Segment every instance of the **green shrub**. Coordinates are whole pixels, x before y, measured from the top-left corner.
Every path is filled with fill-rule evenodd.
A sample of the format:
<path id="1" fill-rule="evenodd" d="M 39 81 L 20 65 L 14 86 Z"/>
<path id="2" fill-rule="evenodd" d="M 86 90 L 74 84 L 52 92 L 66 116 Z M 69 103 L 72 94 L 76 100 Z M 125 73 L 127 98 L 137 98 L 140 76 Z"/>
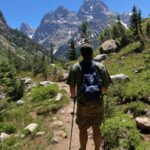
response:
<path id="1" fill-rule="evenodd" d="M 135 42 L 133 43 L 132 43 L 128 45 L 124 48 L 123 48 L 119 54 L 120 56 L 124 56 L 138 51 L 140 48 L 140 42 Z"/>
<path id="2" fill-rule="evenodd" d="M 128 115 L 122 114 L 107 120 L 104 122 L 101 128 L 104 139 L 110 148 L 119 147 L 124 147 L 126 149 L 130 150 L 134 150 L 136 146 L 137 146 L 140 141 L 140 138 L 139 133 L 136 127 L 136 125 Z"/>
<path id="3" fill-rule="evenodd" d="M 11 124 L 0 124 L 0 132 L 9 133 L 7 134 L 12 134 L 16 132 L 16 126 Z"/>
<path id="4" fill-rule="evenodd" d="M 136 147 L 136 150 L 150 150 L 150 142 L 142 142 L 139 144 L 140 145 Z"/>
<path id="5" fill-rule="evenodd" d="M 3 150 L 15 150 L 13 149 L 17 150 L 21 149 L 19 142 L 21 140 L 17 138 L 12 136 L 13 137 L 11 137 L 7 139 L 2 142 L 0 142 L 0 149 Z"/>
<path id="6" fill-rule="evenodd" d="M 148 107 L 147 105 L 142 102 L 138 101 L 139 102 L 132 102 L 128 104 L 127 105 L 126 112 L 128 110 L 132 111 L 130 112 L 133 113 L 134 117 L 136 117 L 143 114 L 145 109 L 146 109 L 146 105 Z"/>
<path id="7" fill-rule="evenodd" d="M 59 89 L 57 85 L 53 84 L 52 85 L 39 87 L 34 88 L 31 95 L 29 96 L 32 97 L 32 101 L 37 103 L 38 102 L 46 100 L 50 100 L 56 96 L 59 91 Z"/>
<path id="8" fill-rule="evenodd" d="M 66 104 L 68 103 L 68 98 L 65 96 L 63 96 L 61 101 L 58 102 L 53 99 L 50 101 L 44 102 L 46 103 L 41 103 L 39 108 L 37 110 L 37 115 L 41 115 L 46 116 L 49 114 L 53 114 L 58 113 L 56 112 Z"/>
<path id="9" fill-rule="evenodd" d="M 25 86 L 23 81 L 18 80 L 14 78 L 15 79 L 12 79 L 10 87 L 8 87 L 8 96 L 10 96 L 10 99 L 15 101 L 20 99 L 24 96 Z"/>
<path id="10" fill-rule="evenodd" d="M 3 84 L 8 85 L 8 87 L 11 83 L 12 77 L 13 79 L 16 74 L 15 70 L 13 66 L 7 62 L 4 61 L 0 63 L 0 83 Z"/>
<path id="11" fill-rule="evenodd" d="M 111 87 L 110 85 L 109 93 L 113 98 L 114 96 L 120 98 L 118 99 L 123 99 L 125 96 L 125 89 L 127 85 L 126 81 L 122 81 L 117 80 L 113 81 L 113 85 Z"/>
<path id="12" fill-rule="evenodd" d="M 104 99 L 104 120 L 111 118 L 119 114 L 122 114 L 124 112 L 121 106 L 119 107 L 120 106 L 116 106 L 116 98 L 114 98 L 110 96 L 105 96 Z"/>
<path id="13" fill-rule="evenodd" d="M 31 123 L 32 121 L 32 119 L 30 115 L 29 116 L 28 108 L 26 107 L 22 108 L 24 107 L 10 106 L 8 110 L 5 112 L 4 111 L 2 118 L 3 116 L 3 122 L 6 122 L 8 124 L 12 124 L 13 122 L 14 128 L 15 126 L 17 130 L 22 130 L 22 127 L 23 129 L 26 125 L 27 124 Z"/>
<path id="14" fill-rule="evenodd" d="M 126 86 L 125 91 L 125 99 L 129 99 L 130 101 L 135 100 L 136 100 L 143 97 L 144 95 L 145 97 L 145 95 L 149 90 L 149 89 L 146 82 L 137 81 L 135 82 L 131 82 Z"/>

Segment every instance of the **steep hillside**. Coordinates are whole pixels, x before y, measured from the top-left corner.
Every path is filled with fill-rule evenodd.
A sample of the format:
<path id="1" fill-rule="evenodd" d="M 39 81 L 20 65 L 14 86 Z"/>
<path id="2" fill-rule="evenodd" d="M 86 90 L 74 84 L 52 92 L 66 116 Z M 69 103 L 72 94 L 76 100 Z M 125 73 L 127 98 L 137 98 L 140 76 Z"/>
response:
<path id="1" fill-rule="evenodd" d="M 0 25 L 3 26 L 7 26 L 7 23 L 1 11 L 0 12 Z"/>
<path id="2" fill-rule="evenodd" d="M 43 54 L 44 50 L 41 46 L 35 43 L 30 39 L 26 36 L 17 30 L 14 30 L 8 27 L 6 23 L 3 21 L 3 23 L 0 27 L 0 61 L 5 60 L 9 60 L 15 64 L 16 66 L 16 62 L 17 63 L 19 67 L 22 63 L 26 64 L 29 64 L 36 55 L 42 56 L 41 55 Z M 0 16 L 0 20 L 5 20 L 3 19 L 5 18 Z"/>
<path id="3" fill-rule="evenodd" d="M 130 150 L 134 149 L 139 150 L 149 149 L 150 140 L 150 136 L 149 131 L 150 126 L 145 124 L 149 124 L 150 96 L 150 43 L 149 45 L 150 38 L 146 34 L 145 30 L 146 24 L 150 22 L 150 19 L 144 19 L 142 22 L 142 29 L 143 35 L 139 39 L 133 40 L 134 38 L 132 35 L 132 41 L 131 41 L 117 52 L 108 54 L 108 59 L 104 63 L 110 74 L 112 75 L 113 83 L 110 87 L 107 96 L 105 96 L 104 101 L 105 111 L 104 116 L 105 120 L 101 128 L 103 133 L 104 139 L 105 140 L 104 147 L 110 149 L 120 149 L 124 148 Z M 99 54 L 99 49 L 95 50 L 95 55 Z M 144 46 L 141 47 L 141 41 L 144 41 Z"/>

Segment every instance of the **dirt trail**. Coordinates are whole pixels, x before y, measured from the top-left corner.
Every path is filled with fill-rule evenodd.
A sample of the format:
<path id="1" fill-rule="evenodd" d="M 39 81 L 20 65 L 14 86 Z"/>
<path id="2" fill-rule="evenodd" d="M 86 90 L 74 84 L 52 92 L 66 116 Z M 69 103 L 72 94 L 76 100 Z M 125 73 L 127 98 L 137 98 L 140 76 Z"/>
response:
<path id="1" fill-rule="evenodd" d="M 57 118 L 58 116 L 59 120 L 63 121 L 65 129 L 66 129 L 68 136 L 67 138 L 63 139 L 60 140 L 58 144 L 54 145 L 53 150 L 69 150 L 69 142 L 71 129 L 71 125 L 72 117 L 70 113 L 71 111 L 72 113 L 73 107 L 73 102 L 71 102 L 71 103 L 64 108 L 62 108 L 57 114 Z M 74 120 L 74 125 L 72 139 L 72 146 L 71 150 L 79 150 L 80 146 L 79 141 L 79 136 L 78 138 L 79 132 L 78 127 L 75 122 Z M 94 146 L 93 142 L 91 129 L 89 129 L 88 132 L 88 139 L 87 150 L 94 150 Z M 58 83 L 59 87 L 60 87 L 65 90 L 66 90 L 69 95 L 69 89 L 68 85 L 64 84 L 66 83 L 60 82 L 62 83 Z"/>

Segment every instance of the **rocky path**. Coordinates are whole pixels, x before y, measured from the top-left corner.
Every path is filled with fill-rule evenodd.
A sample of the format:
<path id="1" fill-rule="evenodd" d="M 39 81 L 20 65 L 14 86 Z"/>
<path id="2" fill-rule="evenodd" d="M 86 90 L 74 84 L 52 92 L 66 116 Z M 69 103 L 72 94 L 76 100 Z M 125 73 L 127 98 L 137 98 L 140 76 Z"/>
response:
<path id="1" fill-rule="evenodd" d="M 72 118 L 71 113 L 73 109 L 73 102 L 72 102 L 64 108 L 60 110 L 57 114 L 57 116 L 59 119 L 59 120 L 63 121 L 63 126 L 64 126 L 68 136 L 66 137 L 68 138 L 64 138 L 60 139 L 59 140 L 58 144 L 55 144 L 52 149 L 53 150 L 69 150 L 69 142 L 71 130 L 71 124 Z M 78 127 L 74 121 L 74 125 L 72 139 L 72 146 L 71 150 L 78 150 L 80 146 L 79 143 L 79 136 L 78 138 L 79 132 Z M 92 136 L 92 132 L 90 128 L 88 131 L 88 139 L 87 150 L 94 150 L 94 146 Z M 68 85 L 67 85 L 64 83 L 58 83 L 58 84 L 62 89 L 66 90 L 69 95 L 69 89 Z"/>

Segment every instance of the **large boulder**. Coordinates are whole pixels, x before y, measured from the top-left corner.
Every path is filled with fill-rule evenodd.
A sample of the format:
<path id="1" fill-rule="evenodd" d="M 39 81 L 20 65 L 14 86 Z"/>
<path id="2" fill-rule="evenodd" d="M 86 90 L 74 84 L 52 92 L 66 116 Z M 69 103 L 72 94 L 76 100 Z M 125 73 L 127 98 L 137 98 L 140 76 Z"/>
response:
<path id="1" fill-rule="evenodd" d="M 108 57 L 108 55 L 106 54 L 101 54 L 99 56 L 98 54 L 95 58 L 94 56 L 94 59 L 96 62 L 101 62 L 107 59 Z"/>
<path id="2" fill-rule="evenodd" d="M 26 86 L 26 91 L 29 91 L 33 88 L 37 86 L 37 83 L 31 83 L 33 84 L 28 84 L 27 88 Z"/>
<path id="3" fill-rule="evenodd" d="M 6 94 L 4 93 L 1 94 L 0 92 L 0 99 L 4 99 L 6 96 Z"/>
<path id="4" fill-rule="evenodd" d="M 66 138 L 67 138 L 67 133 L 63 131 L 58 131 L 53 134 L 57 137 Z"/>
<path id="5" fill-rule="evenodd" d="M 29 125 L 25 127 L 25 130 L 30 131 L 28 132 L 32 133 L 38 128 L 38 124 L 34 123 L 33 123 L 29 124 Z"/>
<path id="6" fill-rule="evenodd" d="M 40 81 L 40 86 L 45 86 L 49 85 L 54 84 L 54 82 L 48 81 L 42 81 L 41 83 Z"/>
<path id="7" fill-rule="evenodd" d="M 135 119 L 138 127 L 142 130 L 146 130 L 150 131 L 150 117 L 142 116 L 143 117 L 138 117 Z"/>
<path id="8" fill-rule="evenodd" d="M 51 141 L 52 144 L 58 144 L 59 142 L 58 137 L 53 137 Z"/>
<path id="9" fill-rule="evenodd" d="M 146 111 L 146 116 L 149 117 L 150 117 L 150 109 Z"/>
<path id="10" fill-rule="evenodd" d="M 11 138 L 9 137 L 11 136 L 6 133 L 1 133 L 0 136 L 0 141 L 4 141 L 6 139 Z"/>
<path id="11" fill-rule="evenodd" d="M 69 74 L 67 73 L 65 73 L 61 76 L 63 77 L 59 80 L 62 81 L 66 81 L 68 78 Z"/>
<path id="12" fill-rule="evenodd" d="M 41 132 L 37 132 L 36 135 L 37 136 L 42 136 L 46 133 L 43 131 L 39 131 Z"/>
<path id="13" fill-rule="evenodd" d="M 129 77 L 125 75 L 122 73 L 121 74 L 111 75 L 111 79 L 115 79 L 124 80 L 129 80 Z"/>
<path id="14" fill-rule="evenodd" d="M 52 121 L 51 126 L 53 128 L 62 127 L 63 126 L 63 122 L 58 120 L 53 122 Z"/>
<path id="15" fill-rule="evenodd" d="M 19 100 L 15 103 L 19 106 L 23 105 L 23 104 L 26 102 L 22 99 Z"/>
<path id="16" fill-rule="evenodd" d="M 23 81 L 24 81 L 25 84 L 31 84 L 32 83 L 32 79 L 30 77 L 26 77 L 21 79 Z"/>
<path id="17" fill-rule="evenodd" d="M 60 101 L 62 99 L 63 95 L 60 93 L 58 93 L 56 97 L 55 101 Z"/>
<path id="18" fill-rule="evenodd" d="M 120 46 L 119 43 L 112 39 L 111 39 L 109 40 L 108 40 L 103 43 L 102 44 L 100 47 L 100 52 L 101 54 L 106 53 L 117 52 L 118 51 Z"/>

